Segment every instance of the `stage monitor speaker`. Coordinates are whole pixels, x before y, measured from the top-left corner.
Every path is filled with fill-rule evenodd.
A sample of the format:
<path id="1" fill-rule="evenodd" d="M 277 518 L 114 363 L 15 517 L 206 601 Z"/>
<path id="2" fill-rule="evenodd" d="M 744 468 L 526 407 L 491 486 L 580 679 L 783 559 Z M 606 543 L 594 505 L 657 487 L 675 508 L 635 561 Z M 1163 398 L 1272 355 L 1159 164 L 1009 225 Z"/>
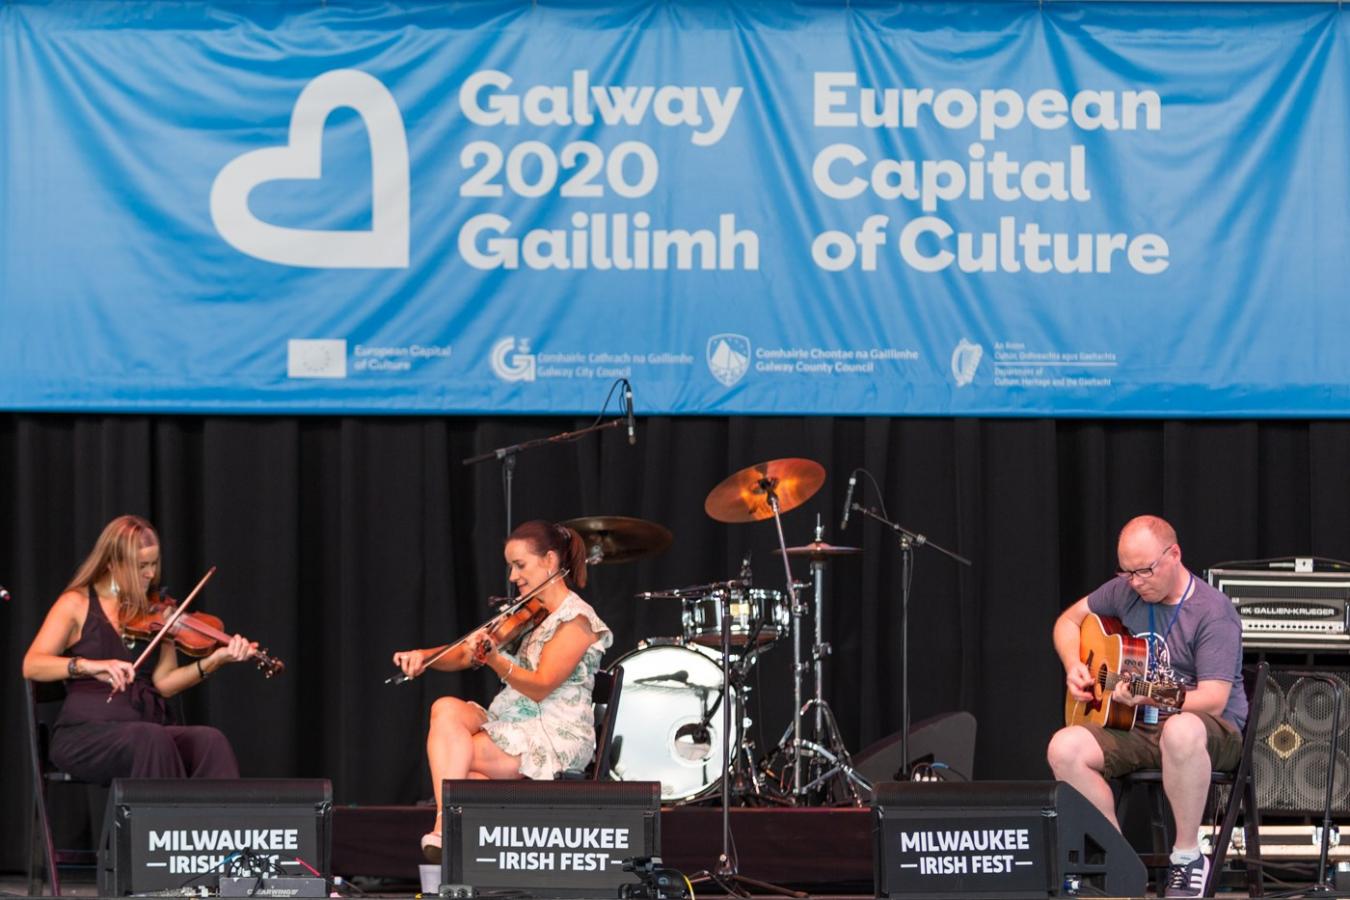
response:
<path id="1" fill-rule="evenodd" d="M 617 897 L 621 886 L 642 884 L 635 874 L 623 871 L 625 860 L 660 855 L 660 782 L 512 781 L 445 780 L 442 792 L 443 811 L 442 890 L 453 895 L 466 892 L 503 891 L 538 897 Z"/>
<path id="2" fill-rule="evenodd" d="M 235 865 L 250 857 L 286 876 L 309 876 L 311 867 L 326 876 L 330 873 L 332 790 L 328 780 L 260 779 L 213 780 L 185 779 L 115 779 L 111 785 L 99 859 L 98 888 L 100 896 L 109 897 L 134 894 L 195 892 L 202 887 L 214 893 L 222 874 L 265 874 L 246 866 L 232 873 Z"/>
<path id="3" fill-rule="evenodd" d="M 920 763 L 935 763 L 934 773 L 943 780 L 972 781 L 976 728 L 976 718 L 968 712 L 960 711 L 936 715 L 911 726 L 908 744 L 909 768 Z M 874 785 L 884 781 L 904 780 L 900 773 L 905 767 L 901 758 L 900 735 L 896 733 L 872 744 L 853 757 L 854 768 Z"/>
<path id="4" fill-rule="evenodd" d="M 1307 815 L 1322 814 L 1325 803 L 1327 782 L 1333 766 L 1330 755 L 1333 730 L 1334 688 L 1326 682 L 1298 674 L 1299 670 L 1272 666 L 1266 684 L 1253 751 L 1253 760 L 1259 807 L 1263 812 L 1285 812 Z M 1350 669 L 1319 668 L 1315 671 L 1332 678 L 1342 686 L 1341 713 L 1334 766 L 1335 778 L 1332 813 L 1343 815 L 1350 812 Z"/>
<path id="5" fill-rule="evenodd" d="M 1113 825 L 1078 792 L 1063 782 L 1003 782 L 939 783 L 891 782 L 878 785 L 873 803 L 876 897 L 1037 898 L 1089 894 L 1143 897 L 1147 884 L 1147 871 L 1138 856 Z"/>

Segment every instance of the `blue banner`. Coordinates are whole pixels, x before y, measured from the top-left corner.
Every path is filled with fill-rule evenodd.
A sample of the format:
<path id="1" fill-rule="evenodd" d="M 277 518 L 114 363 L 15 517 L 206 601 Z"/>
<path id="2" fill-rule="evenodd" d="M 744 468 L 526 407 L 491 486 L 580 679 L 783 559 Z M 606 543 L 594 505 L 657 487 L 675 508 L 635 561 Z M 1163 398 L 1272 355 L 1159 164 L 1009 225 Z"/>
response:
<path id="1" fill-rule="evenodd" d="M 633 383 L 639 413 L 1203 416 L 1343 416 L 1349 411 L 1350 60 L 1346 13 L 1335 4 L 985 3 L 768 3 L 757 0 L 266 3 L 7 2 L 0 7 L 0 408 L 17 409 L 305 413 L 593 412 L 617 377 Z"/>

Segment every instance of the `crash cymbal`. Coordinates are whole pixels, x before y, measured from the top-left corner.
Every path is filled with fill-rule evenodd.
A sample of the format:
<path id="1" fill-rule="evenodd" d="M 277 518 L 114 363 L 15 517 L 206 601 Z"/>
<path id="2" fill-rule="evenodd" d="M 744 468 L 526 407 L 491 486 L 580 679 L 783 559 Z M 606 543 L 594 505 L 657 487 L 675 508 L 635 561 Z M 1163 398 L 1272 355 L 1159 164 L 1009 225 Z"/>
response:
<path id="1" fill-rule="evenodd" d="M 816 541 L 808 545 L 786 548 L 786 554 L 791 557 L 807 557 L 813 559 L 821 559 L 840 556 L 859 554 L 863 552 L 863 548 L 833 545 L 823 541 Z M 779 550 L 774 550 L 773 553 L 779 553 Z"/>
<path id="2" fill-rule="evenodd" d="M 594 516 L 573 519 L 560 523 L 577 531 L 584 541 L 588 555 L 588 565 L 626 562 L 663 551 L 673 543 L 673 535 L 668 529 L 656 523 L 638 518 L 618 516 Z"/>
<path id="3" fill-rule="evenodd" d="M 709 493 L 705 501 L 705 510 L 709 516 L 719 521 L 730 523 L 742 523 L 772 518 L 773 512 L 768 500 L 768 488 L 772 488 L 777 498 L 780 514 L 803 504 L 820 489 L 825 479 L 825 470 L 821 465 L 809 459 L 797 458 L 786 458 L 766 462 L 743 469 L 729 476 Z"/>

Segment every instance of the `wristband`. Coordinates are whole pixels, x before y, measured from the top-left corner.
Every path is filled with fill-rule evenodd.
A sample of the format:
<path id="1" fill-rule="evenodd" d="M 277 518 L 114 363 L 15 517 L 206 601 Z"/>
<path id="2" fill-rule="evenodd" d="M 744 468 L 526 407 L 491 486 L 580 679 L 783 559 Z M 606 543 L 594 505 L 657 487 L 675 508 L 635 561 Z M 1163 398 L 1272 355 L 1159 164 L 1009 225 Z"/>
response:
<path id="1" fill-rule="evenodd" d="M 199 674 L 202 681 L 206 680 L 209 674 L 203 667 L 201 659 L 196 659 L 196 666 Z"/>
<path id="2" fill-rule="evenodd" d="M 511 661 L 508 670 L 501 677 L 502 682 L 505 683 L 514 670 L 514 661 Z"/>
<path id="3" fill-rule="evenodd" d="M 67 667 L 68 677 L 72 679 L 80 676 L 81 673 L 78 670 L 78 665 L 82 657 L 76 656 L 70 659 Z"/>

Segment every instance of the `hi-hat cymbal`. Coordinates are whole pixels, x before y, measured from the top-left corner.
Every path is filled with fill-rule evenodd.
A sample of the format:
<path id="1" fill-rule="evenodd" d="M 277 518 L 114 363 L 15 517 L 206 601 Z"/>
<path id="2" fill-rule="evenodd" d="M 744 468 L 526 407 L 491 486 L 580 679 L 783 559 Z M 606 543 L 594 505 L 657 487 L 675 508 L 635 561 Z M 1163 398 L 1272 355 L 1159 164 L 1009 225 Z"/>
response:
<path id="1" fill-rule="evenodd" d="M 823 559 L 833 557 L 859 554 L 863 552 L 863 548 L 855 547 L 834 545 L 819 540 L 807 545 L 787 548 L 786 552 L 789 557 L 807 557 L 811 559 Z M 772 552 L 776 554 L 782 552 L 776 549 Z"/>
<path id="2" fill-rule="evenodd" d="M 743 523 L 771 518 L 774 514 L 768 498 L 768 492 L 771 488 L 777 498 L 780 514 L 803 504 L 820 489 L 825 479 L 825 470 L 819 463 L 803 458 L 785 458 L 758 464 L 741 470 L 728 477 L 710 492 L 705 501 L 705 510 L 709 516 L 719 521 L 730 523 Z"/>
<path id="3" fill-rule="evenodd" d="M 621 563 L 664 551 L 673 543 L 673 535 L 668 529 L 656 523 L 638 518 L 618 516 L 595 516 L 577 518 L 560 523 L 577 531 L 584 541 L 588 555 L 588 564 Z"/>

